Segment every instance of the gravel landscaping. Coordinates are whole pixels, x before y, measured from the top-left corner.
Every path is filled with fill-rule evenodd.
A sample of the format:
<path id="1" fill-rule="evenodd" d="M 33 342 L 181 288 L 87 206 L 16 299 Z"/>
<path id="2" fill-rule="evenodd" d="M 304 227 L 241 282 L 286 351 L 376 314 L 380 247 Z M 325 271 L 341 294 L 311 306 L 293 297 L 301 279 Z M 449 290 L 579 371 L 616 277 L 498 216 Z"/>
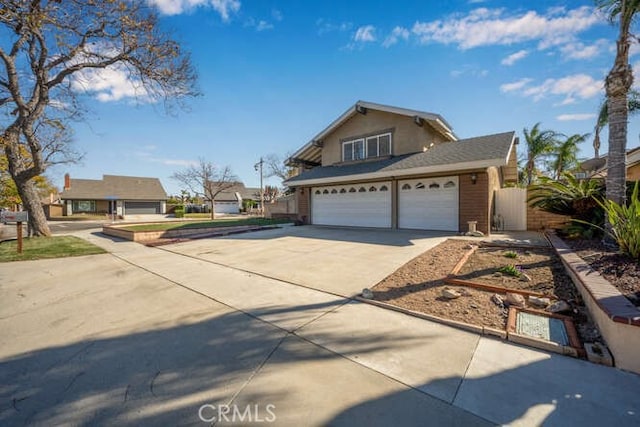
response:
<path id="1" fill-rule="evenodd" d="M 373 289 L 373 299 L 415 311 L 470 324 L 505 330 L 508 312 L 507 293 L 467 286 L 454 286 L 443 281 L 476 242 L 450 239 L 415 258 L 379 283 Z M 599 340 L 600 336 L 571 280 L 566 274 L 560 261 L 550 248 L 525 248 L 481 246 L 472 253 L 454 278 L 484 285 L 547 296 L 551 301 L 562 300 L 568 302 L 569 308 L 564 314 L 572 317 L 582 341 L 589 342 Z M 513 277 L 506 273 L 499 273 L 498 269 L 505 266 L 520 277 Z M 443 293 L 446 288 L 461 296 L 448 299 Z"/>

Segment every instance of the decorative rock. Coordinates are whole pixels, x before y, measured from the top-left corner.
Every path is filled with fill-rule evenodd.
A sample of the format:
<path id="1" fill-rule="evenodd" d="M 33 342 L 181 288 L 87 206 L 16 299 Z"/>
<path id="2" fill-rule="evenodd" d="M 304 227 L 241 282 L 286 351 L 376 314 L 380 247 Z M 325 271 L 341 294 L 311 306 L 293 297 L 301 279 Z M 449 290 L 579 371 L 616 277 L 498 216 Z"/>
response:
<path id="1" fill-rule="evenodd" d="M 524 297 L 522 295 L 514 293 L 507 293 L 506 296 L 506 300 L 509 305 L 511 305 L 519 307 L 524 307 L 526 302 Z"/>
<path id="2" fill-rule="evenodd" d="M 445 288 L 442 292 L 442 297 L 444 297 L 446 299 L 455 299 L 460 297 L 461 295 L 460 293 L 456 291 L 451 289 Z"/>
<path id="3" fill-rule="evenodd" d="M 466 236 L 477 237 L 484 237 L 484 233 L 480 232 L 482 231 L 470 231 L 465 233 Z"/>
<path id="4" fill-rule="evenodd" d="M 521 273 L 520 275 L 520 279 L 518 280 L 525 282 L 531 282 L 532 280 L 532 278 L 528 275 L 525 273 Z"/>
<path id="5" fill-rule="evenodd" d="M 491 300 L 493 303 L 499 306 L 504 306 L 504 302 L 503 298 L 499 295 L 498 294 L 494 294 L 493 296 L 492 294 Z"/>
<path id="6" fill-rule="evenodd" d="M 540 308 L 545 308 L 550 305 L 551 302 L 549 298 L 543 297 L 529 296 L 528 300 L 529 304 L 535 307 Z"/>
<path id="7" fill-rule="evenodd" d="M 496 272 L 492 275 L 495 277 L 502 277 L 502 273 L 498 272 Z"/>
<path id="8" fill-rule="evenodd" d="M 372 299 L 373 297 L 373 293 L 370 289 L 366 288 L 365 287 L 362 291 L 362 297 L 368 299 Z"/>
<path id="9" fill-rule="evenodd" d="M 565 301 L 561 300 L 554 303 L 547 308 L 547 312 L 548 311 L 552 313 L 559 313 L 569 311 L 571 310 L 571 306 Z"/>
<path id="10" fill-rule="evenodd" d="M 471 305 L 470 303 L 470 308 L 477 309 L 478 307 L 477 305 L 472 303 Z"/>

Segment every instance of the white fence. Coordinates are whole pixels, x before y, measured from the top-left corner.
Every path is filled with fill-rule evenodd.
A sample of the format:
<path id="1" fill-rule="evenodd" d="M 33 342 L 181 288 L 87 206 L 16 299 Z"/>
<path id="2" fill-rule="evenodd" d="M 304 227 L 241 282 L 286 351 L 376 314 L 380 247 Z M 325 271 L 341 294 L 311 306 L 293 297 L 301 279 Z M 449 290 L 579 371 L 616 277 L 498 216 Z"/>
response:
<path id="1" fill-rule="evenodd" d="M 526 189 L 512 187 L 496 190 L 495 195 L 495 208 L 494 225 L 498 230 L 513 231 L 523 231 L 527 229 L 527 193 Z"/>

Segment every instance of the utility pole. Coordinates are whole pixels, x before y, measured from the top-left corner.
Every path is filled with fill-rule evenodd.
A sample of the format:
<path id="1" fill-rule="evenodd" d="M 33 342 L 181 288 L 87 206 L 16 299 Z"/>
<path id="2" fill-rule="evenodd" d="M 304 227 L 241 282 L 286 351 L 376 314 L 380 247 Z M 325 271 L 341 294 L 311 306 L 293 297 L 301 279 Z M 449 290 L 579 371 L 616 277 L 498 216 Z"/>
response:
<path id="1" fill-rule="evenodd" d="M 264 200 L 263 179 L 263 165 L 264 161 L 262 157 L 261 157 L 258 163 L 255 164 L 254 167 L 255 170 L 260 172 L 260 208 L 259 213 L 260 211 L 261 216 L 264 216 Z"/>

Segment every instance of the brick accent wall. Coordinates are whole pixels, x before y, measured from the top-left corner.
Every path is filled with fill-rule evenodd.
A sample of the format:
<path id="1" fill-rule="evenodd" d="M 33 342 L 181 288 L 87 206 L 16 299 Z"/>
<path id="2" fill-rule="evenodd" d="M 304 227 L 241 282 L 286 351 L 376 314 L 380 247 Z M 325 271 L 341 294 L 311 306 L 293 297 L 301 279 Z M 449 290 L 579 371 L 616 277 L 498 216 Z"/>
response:
<path id="1" fill-rule="evenodd" d="M 560 215 L 547 212 L 527 206 L 527 230 L 536 231 L 544 229 L 551 229 L 560 228 L 570 221 L 570 216 Z"/>
<path id="2" fill-rule="evenodd" d="M 297 211 L 298 215 L 298 219 L 302 221 L 305 224 L 310 224 L 311 219 L 310 214 L 310 205 L 309 201 L 310 193 L 310 187 L 301 187 L 296 189 Z"/>
<path id="3" fill-rule="evenodd" d="M 471 173 L 467 173 L 459 175 L 459 231 L 464 232 L 468 230 L 468 221 L 477 221 L 477 230 L 487 234 L 490 232 L 490 215 L 488 209 L 491 202 L 489 187 L 489 178 L 487 172 L 476 172 L 477 176 L 477 182 L 473 184 L 471 178 Z"/>

